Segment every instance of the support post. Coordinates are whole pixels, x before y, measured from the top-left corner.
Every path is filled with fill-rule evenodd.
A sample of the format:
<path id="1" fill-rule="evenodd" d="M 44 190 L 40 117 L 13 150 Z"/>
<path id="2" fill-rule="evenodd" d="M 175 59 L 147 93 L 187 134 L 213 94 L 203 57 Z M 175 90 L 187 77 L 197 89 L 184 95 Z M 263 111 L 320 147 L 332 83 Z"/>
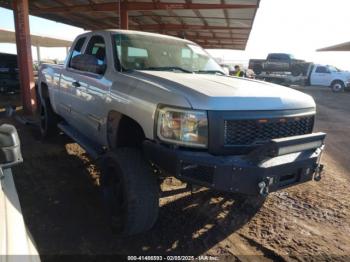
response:
<path id="1" fill-rule="evenodd" d="M 124 2 L 120 4 L 120 8 L 119 12 L 120 10 L 119 16 L 120 14 L 120 28 L 124 30 L 128 30 L 128 12 L 127 8 L 124 3 Z"/>
<path id="2" fill-rule="evenodd" d="M 13 0 L 13 7 L 15 26 L 17 53 L 17 57 L 19 70 L 19 74 L 21 89 L 21 95 L 22 99 L 23 109 L 26 114 L 35 114 L 37 105 L 36 104 L 35 84 L 33 74 L 33 64 L 31 48 L 31 42 L 29 24 L 29 11 L 28 0 Z"/>
<path id="3" fill-rule="evenodd" d="M 36 46 L 37 56 L 37 61 L 39 67 L 41 61 L 40 46 L 38 45 Z"/>

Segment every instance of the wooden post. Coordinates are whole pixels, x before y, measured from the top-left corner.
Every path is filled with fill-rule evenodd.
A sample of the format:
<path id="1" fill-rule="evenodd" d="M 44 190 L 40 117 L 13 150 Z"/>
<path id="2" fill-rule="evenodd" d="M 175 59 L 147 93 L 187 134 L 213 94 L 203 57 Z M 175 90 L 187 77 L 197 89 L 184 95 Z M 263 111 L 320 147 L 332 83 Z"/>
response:
<path id="1" fill-rule="evenodd" d="M 17 52 L 17 57 L 19 70 L 19 74 L 21 89 L 21 94 L 23 107 L 25 114 L 35 114 L 37 105 L 36 104 L 35 84 L 33 74 L 33 64 L 31 48 L 31 44 L 29 24 L 29 13 L 28 0 L 13 0 L 13 9 L 14 15 L 16 40 Z"/>
<path id="2" fill-rule="evenodd" d="M 119 12 L 120 18 L 120 29 L 127 30 L 128 30 L 128 11 L 124 3 L 124 2 L 120 4 L 120 8 Z"/>

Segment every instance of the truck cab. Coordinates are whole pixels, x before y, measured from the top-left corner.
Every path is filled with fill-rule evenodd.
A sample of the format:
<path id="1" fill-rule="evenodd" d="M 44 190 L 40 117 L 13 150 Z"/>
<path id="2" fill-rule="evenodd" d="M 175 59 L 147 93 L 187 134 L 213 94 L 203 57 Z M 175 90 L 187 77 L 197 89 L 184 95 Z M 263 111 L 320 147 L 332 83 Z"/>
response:
<path id="1" fill-rule="evenodd" d="M 272 54 L 268 54 L 266 61 L 264 64 L 264 69 L 270 71 L 276 71 L 274 70 L 281 71 L 288 71 L 292 63 L 292 61 L 294 58 L 294 56 L 290 54 L 280 53 L 270 53 Z"/>
<path id="2" fill-rule="evenodd" d="M 263 72 L 269 73 L 274 72 L 291 72 L 293 76 L 297 76 L 303 73 L 305 66 L 305 61 L 295 59 L 293 55 L 285 53 L 269 53 L 266 60 L 258 59 L 249 59 L 249 69 L 252 69 L 258 76 Z"/>
<path id="3" fill-rule="evenodd" d="M 315 64 L 311 72 L 310 79 L 310 85 L 324 86 L 331 87 L 334 92 L 338 92 L 350 87 L 350 72 L 346 72 L 338 69 L 338 68 L 329 65 L 325 65 Z"/>
<path id="4" fill-rule="evenodd" d="M 0 53 L 0 93 L 14 93 L 19 92 L 19 83 L 18 70 L 17 59 L 17 55 L 12 54 Z"/>

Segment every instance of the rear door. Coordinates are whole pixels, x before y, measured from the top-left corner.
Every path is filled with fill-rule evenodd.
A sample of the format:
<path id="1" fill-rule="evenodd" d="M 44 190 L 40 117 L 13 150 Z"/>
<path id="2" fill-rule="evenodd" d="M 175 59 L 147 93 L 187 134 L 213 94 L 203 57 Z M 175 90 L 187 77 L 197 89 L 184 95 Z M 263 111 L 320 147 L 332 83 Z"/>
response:
<path id="1" fill-rule="evenodd" d="M 325 66 L 316 66 L 311 75 L 310 81 L 311 85 L 330 86 L 331 81 L 332 79 L 332 75 L 328 68 Z"/>

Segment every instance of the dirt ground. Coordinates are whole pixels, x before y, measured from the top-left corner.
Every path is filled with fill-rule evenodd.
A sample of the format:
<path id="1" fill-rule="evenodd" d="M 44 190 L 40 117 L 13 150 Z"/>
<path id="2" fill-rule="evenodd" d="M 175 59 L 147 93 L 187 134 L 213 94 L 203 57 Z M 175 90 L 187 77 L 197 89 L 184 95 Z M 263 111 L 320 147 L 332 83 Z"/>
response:
<path id="1" fill-rule="evenodd" d="M 350 260 L 350 116 L 350 92 L 335 94 L 327 88 L 300 88 L 315 98 L 318 108 L 316 131 L 328 132 L 325 154 L 322 161 L 326 165 L 323 179 L 319 182 L 311 182 L 273 193 L 263 202 L 202 190 L 194 193 L 186 192 L 168 196 L 164 195 L 160 201 L 161 208 L 158 221 L 150 232 L 135 237 L 119 238 L 111 232 L 105 212 L 103 208 L 96 176 L 96 168 L 80 147 L 64 136 L 59 137 L 55 142 L 49 143 L 41 140 L 37 128 L 16 124 L 21 138 L 24 163 L 14 169 L 14 176 L 26 223 L 37 245 L 40 254 L 45 255 L 83 254 L 88 255 L 104 254 L 153 255 L 210 255 L 219 256 L 221 260 L 237 260 L 241 261 L 272 260 L 288 261 L 293 260 L 307 261 L 314 260 Z M 13 97 L 1 97 L 1 107 L 16 101 Z M 167 180 L 163 187 L 166 191 L 176 187 L 176 181 Z M 0 122 L 14 122 L 10 119 L 2 118 Z"/>

